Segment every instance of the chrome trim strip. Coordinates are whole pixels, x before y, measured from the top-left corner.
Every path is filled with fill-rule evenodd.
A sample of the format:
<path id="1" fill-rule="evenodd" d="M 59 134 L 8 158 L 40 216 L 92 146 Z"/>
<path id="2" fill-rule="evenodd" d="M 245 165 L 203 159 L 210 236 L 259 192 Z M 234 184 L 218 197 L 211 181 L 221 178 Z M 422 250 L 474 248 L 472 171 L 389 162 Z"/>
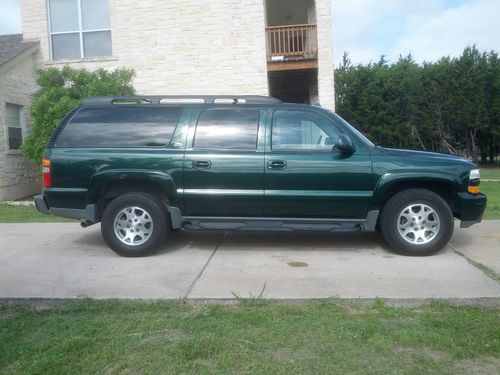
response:
<path id="1" fill-rule="evenodd" d="M 264 194 L 264 190 L 236 189 L 177 189 L 177 193 L 180 193 L 196 195 L 250 195 L 263 196 Z"/>
<path id="2" fill-rule="evenodd" d="M 279 190 L 235 189 L 181 189 L 177 189 L 177 193 L 181 194 L 204 195 L 234 195 L 277 196 L 287 196 L 310 197 L 372 197 L 372 191 L 353 191 L 309 190 Z"/>

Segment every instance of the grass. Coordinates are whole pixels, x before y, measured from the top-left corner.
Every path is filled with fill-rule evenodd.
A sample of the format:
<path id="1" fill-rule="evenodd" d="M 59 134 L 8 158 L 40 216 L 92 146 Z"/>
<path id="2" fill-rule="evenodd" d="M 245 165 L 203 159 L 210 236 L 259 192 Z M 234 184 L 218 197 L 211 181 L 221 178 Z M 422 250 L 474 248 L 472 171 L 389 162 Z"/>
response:
<path id="1" fill-rule="evenodd" d="M 4 223 L 33 222 L 69 222 L 74 220 L 58 217 L 53 215 L 49 215 L 41 213 L 36 210 L 35 206 L 29 205 L 30 206 L 22 205 L 13 205 L 2 203 L 0 203 L 0 223 Z"/>
<path id="2" fill-rule="evenodd" d="M 484 219 L 500 219 L 500 182 L 486 182 L 482 181 L 480 185 L 481 192 L 487 195 L 488 200 L 487 207 L 486 211 L 484 215 Z"/>
<path id="3" fill-rule="evenodd" d="M 488 167 L 481 167 L 480 169 L 481 179 L 489 179 L 500 180 L 500 168 Z"/>
<path id="4" fill-rule="evenodd" d="M 120 302 L 86 300 L 39 307 L 25 303 L 0 303 L 0 374 L 129 373 L 250 373 L 254 374 L 325 373 L 407 373 L 411 374 L 428 373 L 450 374 L 461 373 L 498 373 L 500 369 L 500 309 L 491 307 L 455 306 L 442 303 L 434 303 L 416 308 L 393 308 L 378 300 L 372 305 L 330 301 L 314 301 L 297 304 L 257 303 L 239 303 L 235 305 L 195 305 L 178 302 Z"/>

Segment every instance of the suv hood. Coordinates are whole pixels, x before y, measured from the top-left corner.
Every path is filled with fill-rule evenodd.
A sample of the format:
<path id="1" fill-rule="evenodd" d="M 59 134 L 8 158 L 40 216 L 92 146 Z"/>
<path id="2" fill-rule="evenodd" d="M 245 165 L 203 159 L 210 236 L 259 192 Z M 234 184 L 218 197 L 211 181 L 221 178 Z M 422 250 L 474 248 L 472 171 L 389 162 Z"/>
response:
<path id="1" fill-rule="evenodd" d="M 394 156 L 406 157 L 424 159 L 435 159 L 446 160 L 460 163 L 469 164 L 473 167 L 475 165 L 473 161 L 467 159 L 459 156 L 448 154 L 441 153 L 411 150 L 400 149 L 386 148 L 380 147 L 381 150 Z"/>

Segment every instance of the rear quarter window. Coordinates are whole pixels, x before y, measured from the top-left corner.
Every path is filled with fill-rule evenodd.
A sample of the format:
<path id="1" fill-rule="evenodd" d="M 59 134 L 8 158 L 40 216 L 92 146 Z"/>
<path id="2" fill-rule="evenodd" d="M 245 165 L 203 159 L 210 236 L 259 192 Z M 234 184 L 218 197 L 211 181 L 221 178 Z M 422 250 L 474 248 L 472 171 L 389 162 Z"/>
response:
<path id="1" fill-rule="evenodd" d="M 55 147 L 86 147 L 90 148 L 137 147 L 158 147 L 168 145 L 172 137 L 179 119 L 181 111 L 181 107 L 143 107 L 117 105 L 111 108 L 82 108 L 64 128 L 55 143 Z"/>

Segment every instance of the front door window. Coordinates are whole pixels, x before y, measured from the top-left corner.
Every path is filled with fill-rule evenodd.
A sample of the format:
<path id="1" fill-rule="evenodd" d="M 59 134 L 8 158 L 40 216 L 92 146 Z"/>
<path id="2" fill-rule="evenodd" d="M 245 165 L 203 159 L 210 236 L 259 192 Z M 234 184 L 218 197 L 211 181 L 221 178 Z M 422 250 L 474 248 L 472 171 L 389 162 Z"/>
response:
<path id="1" fill-rule="evenodd" d="M 332 127 L 330 122 L 322 116 L 318 114 L 298 111 L 282 111 L 280 110 L 275 112 L 273 117 L 272 138 L 272 143 L 271 147 L 273 151 L 331 151 L 339 136 L 338 132 Z"/>

